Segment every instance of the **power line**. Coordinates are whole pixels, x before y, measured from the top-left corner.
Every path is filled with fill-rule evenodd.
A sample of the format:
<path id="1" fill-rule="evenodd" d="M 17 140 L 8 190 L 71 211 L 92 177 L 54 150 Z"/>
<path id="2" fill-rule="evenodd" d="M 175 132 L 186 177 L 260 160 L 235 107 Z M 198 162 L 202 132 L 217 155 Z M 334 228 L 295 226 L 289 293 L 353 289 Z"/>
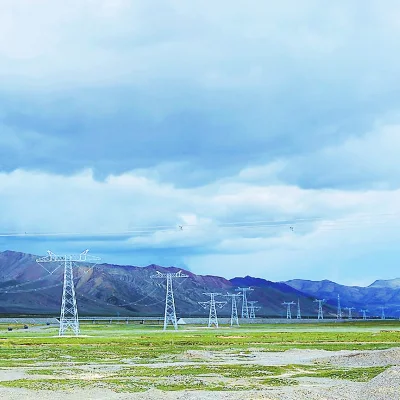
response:
<path id="1" fill-rule="evenodd" d="M 145 226 L 130 230 L 103 231 L 87 232 L 83 231 L 73 232 L 64 231 L 32 232 L 27 231 L 5 232 L 0 232 L 0 237 L 13 237 L 17 238 L 40 237 L 66 237 L 81 236 L 85 237 L 118 236 L 141 236 L 152 235 L 156 233 L 169 232 L 183 232 L 197 230 L 208 230 L 229 229 L 238 230 L 242 229 L 285 228 L 289 227 L 291 231 L 295 231 L 293 225 L 302 225 L 312 223 L 318 223 L 318 229 L 337 229 L 342 227 L 359 226 L 360 224 L 379 225 L 387 226 L 387 221 L 381 219 L 384 217 L 389 217 L 400 216 L 400 213 L 377 213 L 375 214 L 362 214 L 350 217 L 346 217 L 335 220 L 330 220 L 325 217 L 296 218 L 279 220 L 267 220 L 220 222 L 209 224 L 185 224 Z M 378 218 L 381 220 L 371 220 L 371 218 Z"/>

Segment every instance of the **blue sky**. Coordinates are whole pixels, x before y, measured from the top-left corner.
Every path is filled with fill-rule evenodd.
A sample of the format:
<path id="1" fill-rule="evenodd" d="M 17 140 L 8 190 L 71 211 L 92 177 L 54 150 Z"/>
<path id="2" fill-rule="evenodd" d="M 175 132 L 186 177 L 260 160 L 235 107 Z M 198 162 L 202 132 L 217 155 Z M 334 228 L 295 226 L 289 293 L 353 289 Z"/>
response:
<path id="1" fill-rule="evenodd" d="M 0 250 L 10 249 L 42 254 L 47 250 L 72 253 L 88 248 L 108 263 L 177 265 L 199 273 L 234 277 L 248 274 L 274 280 L 296 278 L 329 279 L 348 284 L 368 284 L 379 278 L 388 279 L 398 277 L 400 196 L 400 83 L 397 75 L 400 67 L 400 6 L 397 1 L 335 2 L 305 0 L 298 4 L 291 1 L 184 1 L 72 0 L 68 2 L 44 0 L 2 0 L 0 7 L 0 228 L 1 233 L 28 233 L 24 237 L 0 237 Z M 67 235 L 36 236 L 32 233 L 63 233 Z M 291 221 L 286 225 L 272 221 Z"/>

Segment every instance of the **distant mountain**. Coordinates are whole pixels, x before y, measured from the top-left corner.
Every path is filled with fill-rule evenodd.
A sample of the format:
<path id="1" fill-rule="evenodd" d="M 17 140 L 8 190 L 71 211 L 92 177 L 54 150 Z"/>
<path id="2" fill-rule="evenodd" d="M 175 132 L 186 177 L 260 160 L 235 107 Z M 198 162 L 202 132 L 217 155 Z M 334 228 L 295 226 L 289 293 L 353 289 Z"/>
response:
<path id="1" fill-rule="evenodd" d="M 377 280 L 372 284 L 368 287 L 373 288 L 383 288 L 400 289 L 400 278 L 394 278 L 396 279 L 386 280 Z"/>
<path id="2" fill-rule="evenodd" d="M 384 281 L 377 281 L 368 287 L 348 286 L 338 284 L 329 280 L 315 281 L 295 279 L 284 282 L 288 285 L 300 291 L 316 298 L 324 299 L 333 306 L 337 304 L 337 295 L 340 294 L 341 304 L 342 307 L 355 307 L 357 312 L 363 308 L 369 308 L 370 315 L 381 316 L 381 306 L 387 307 L 386 315 L 398 315 L 398 311 L 400 307 L 400 288 L 393 283 L 398 280 Z"/>
<path id="3" fill-rule="evenodd" d="M 328 281 L 318 281 L 294 280 L 286 282 L 274 282 L 249 276 L 228 280 L 222 277 L 208 275 L 202 276 L 183 270 L 189 277 L 185 279 L 177 279 L 173 283 L 177 314 L 184 317 L 205 315 L 206 311 L 199 306 L 198 302 L 209 300 L 203 293 L 214 292 L 224 295 L 228 292 L 233 293 L 237 287 L 251 287 L 255 290 L 248 293 L 248 299 L 256 301 L 260 308 L 256 314 L 260 316 L 287 316 L 283 301 L 300 301 L 302 316 L 315 316 L 317 309 L 314 298 L 324 298 L 329 300 L 324 307 L 326 316 L 335 316 L 337 294 L 340 294 L 343 307 L 350 306 L 358 308 L 368 307 L 372 313 L 378 314 L 380 305 L 388 306 L 387 315 L 394 313 L 400 308 L 400 288 L 396 288 L 392 281 L 378 281 L 369 287 L 349 287 Z M 92 268 L 81 266 L 74 269 L 75 283 L 79 315 L 118 315 L 122 316 L 163 315 L 165 298 L 166 282 L 162 279 L 151 279 L 156 271 L 165 272 L 177 272 L 178 268 L 153 265 L 145 267 L 102 264 Z M 63 268 L 58 268 L 54 273 L 50 274 L 35 262 L 37 256 L 13 251 L 0 252 L 0 315 L 25 314 L 57 315 L 60 311 L 63 277 Z M 223 309 L 218 311 L 219 315 L 230 316 L 230 307 L 228 303 Z M 229 300 L 218 295 L 218 300 Z M 296 305 L 291 311 L 295 315 Z M 51 269 L 58 267 L 49 265 Z M 237 305 L 241 310 L 241 302 Z"/>
<path id="4" fill-rule="evenodd" d="M 167 268 L 155 265 L 144 267 L 101 264 L 94 268 L 76 267 L 74 273 L 79 315 L 129 315 L 133 316 L 146 315 L 163 315 L 164 307 L 166 281 L 150 278 L 156 271 L 167 272 L 175 272 L 180 270 L 174 267 Z M 59 314 L 61 300 L 63 267 L 51 275 L 35 262 L 37 256 L 10 251 L 0 252 L 0 314 Z M 275 283 L 248 277 L 230 281 L 222 277 L 197 275 L 187 271 L 182 271 L 190 277 L 186 279 L 177 279 L 173 284 L 177 311 L 180 316 L 192 316 L 205 315 L 206 311 L 199 306 L 198 302 L 209 300 L 203 293 L 214 292 L 224 294 L 234 291 L 237 285 L 251 284 L 255 290 L 249 294 L 249 300 L 256 300 L 261 308 L 256 314 L 271 316 L 284 315 L 285 311 L 281 303 L 284 301 L 301 299 L 303 315 L 315 315 L 315 306 L 308 297 L 287 285 L 280 283 Z M 230 308 L 229 303 L 218 314 L 230 316 Z M 218 300 L 228 300 L 220 296 Z"/>
<path id="5" fill-rule="evenodd" d="M 286 316 L 286 307 L 281 303 L 294 301 L 296 304 L 292 307 L 292 312 L 295 317 L 297 306 L 297 302 L 299 299 L 302 315 L 305 316 L 315 316 L 317 308 L 313 297 L 308 295 L 285 283 L 281 282 L 274 282 L 263 279 L 247 276 L 243 278 L 234 278 L 229 281 L 236 287 L 250 287 L 254 289 L 249 296 L 265 304 L 269 304 L 269 308 L 274 315 Z M 332 307 L 328 306 L 325 311 L 332 316 L 336 310 Z"/>

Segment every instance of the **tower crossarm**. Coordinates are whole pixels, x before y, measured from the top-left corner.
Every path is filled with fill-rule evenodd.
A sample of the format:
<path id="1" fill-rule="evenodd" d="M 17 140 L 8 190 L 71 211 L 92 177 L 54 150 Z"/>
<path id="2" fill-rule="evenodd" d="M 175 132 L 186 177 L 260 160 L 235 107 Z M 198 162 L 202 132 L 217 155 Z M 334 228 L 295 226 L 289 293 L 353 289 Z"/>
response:
<path id="1" fill-rule="evenodd" d="M 40 264 L 41 263 L 64 262 L 66 261 L 77 262 L 97 262 L 101 260 L 101 258 L 96 256 L 88 255 L 88 249 L 83 252 L 79 254 L 65 255 L 58 255 L 50 251 L 51 250 L 47 251 L 48 255 L 47 256 L 36 259 L 36 262 Z"/>
<path id="2" fill-rule="evenodd" d="M 235 291 L 241 292 L 248 291 L 253 291 L 254 289 L 250 287 L 242 288 L 238 287 L 240 288 L 236 288 Z"/>
<path id="3" fill-rule="evenodd" d="M 190 276 L 185 274 L 180 270 L 179 272 L 173 273 L 168 272 L 166 273 L 162 273 L 158 271 L 155 272 L 157 273 L 150 276 L 150 277 L 154 279 L 160 278 L 165 279 L 169 276 L 173 278 L 187 278 Z"/>
<path id="4" fill-rule="evenodd" d="M 239 293 L 228 293 L 224 295 L 221 296 L 227 297 L 231 297 L 229 298 L 236 297 L 240 297 L 242 295 L 240 291 Z"/>

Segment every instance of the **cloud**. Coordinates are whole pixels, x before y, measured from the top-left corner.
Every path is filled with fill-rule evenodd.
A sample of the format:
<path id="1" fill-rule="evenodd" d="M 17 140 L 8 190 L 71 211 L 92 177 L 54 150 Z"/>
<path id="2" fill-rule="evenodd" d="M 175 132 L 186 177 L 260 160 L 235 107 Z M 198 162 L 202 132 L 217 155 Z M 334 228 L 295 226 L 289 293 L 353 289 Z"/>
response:
<path id="1" fill-rule="evenodd" d="M 141 265 L 155 263 L 185 266 L 198 273 L 207 273 L 230 276 L 248 273 L 272 279 L 288 279 L 293 276 L 336 277 L 340 280 L 357 278 L 347 272 L 348 264 L 358 257 L 359 268 L 354 268 L 354 275 L 361 273 L 363 260 L 382 253 L 388 246 L 393 254 L 398 240 L 399 191 L 387 190 L 371 191 L 307 190 L 292 186 L 261 186 L 251 183 L 220 182 L 218 192 L 212 184 L 197 188 L 179 188 L 132 173 L 109 177 L 106 181 L 98 182 L 90 171 L 67 177 L 59 175 L 19 170 L 0 175 L 0 186 L 3 190 L 0 205 L 3 211 L 0 220 L 4 232 L 22 233 L 22 237 L 1 237 L 1 247 L 43 253 L 49 248 L 56 252 L 74 252 L 88 247 L 107 261 Z M 384 260 L 387 276 L 394 272 L 393 262 Z M 368 275 L 375 278 L 375 273 L 371 270 Z"/>
<path id="2" fill-rule="evenodd" d="M 274 164 L 248 170 L 243 173 L 243 178 L 255 180 L 272 175 L 276 180 L 299 185 L 305 188 L 328 188 L 361 189 L 398 188 L 400 184 L 399 175 L 398 155 L 400 151 L 400 127 L 399 123 L 377 122 L 373 130 L 357 137 L 350 137 L 339 145 L 327 146 L 311 154 L 295 156 L 290 159 L 281 161 Z"/>
<path id="3" fill-rule="evenodd" d="M 61 250 L 90 247 L 109 261 L 143 264 L 154 262 L 183 265 L 201 272 L 241 275 L 243 271 L 277 279 L 296 276 L 358 278 L 362 265 L 370 266 L 369 277 L 374 278 L 373 263 L 384 263 L 386 278 L 396 273 L 389 257 L 397 257 L 395 228 L 399 189 L 397 158 L 399 150 L 398 88 L 399 50 L 398 2 L 371 3 L 361 8 L 344 0 L 322 5 L 318 1 L 308 0 L 297 6 L 287 0 L 272 5 L 262 0 L 238 1 L 183 1 L 72 0 L 67 3 L 51 1 L 5 0 L 0 4 L 0 150 L 1 225 L 6 232 L 67 232 L 66 236 L 2 238 L 1 246 L 40 252 L 56 247 Z M 254 221 L 293 221 L 294 232 L 284 223 L 248 225 Z M 374 215 L 369 226 L 365 215 Z"/>
<path id="4" fill-rule="evenodd" d="M 397 43 L 391 40 L 399 29 L 392 19 L 400 8 L 396 2 L 359 8 L 346 2 L 336 2 L 323 7 L 316 1 L 304 1 L 300 7 L 286 1 L 271 5 L 259 0 L 248 2 L 166 2 L 155 0 L 139 4 L 120 0 L 54 2 L 43 0 L 37 3 L 20 0 L 2 2 L 0 17 L 0 72 L 4 78 L 0 85 L 0 136 L 18 136 L 19 147 L 10 147 L 2 153 L 2 170 L 11 171 L 20 168 L 68 174 L 91 168 L 99 179 L 137 169 L 173 165 L 179 168 L 160 169 L 159 178 L 182 187 L 203 185 L 223 177 L 235 176 L 246 167 L 269 164 L 294 156 L 305 156 L 361 135 L 370 130 L 377 118 L 397 108 L 395 72 L 399 66 Z"/>

